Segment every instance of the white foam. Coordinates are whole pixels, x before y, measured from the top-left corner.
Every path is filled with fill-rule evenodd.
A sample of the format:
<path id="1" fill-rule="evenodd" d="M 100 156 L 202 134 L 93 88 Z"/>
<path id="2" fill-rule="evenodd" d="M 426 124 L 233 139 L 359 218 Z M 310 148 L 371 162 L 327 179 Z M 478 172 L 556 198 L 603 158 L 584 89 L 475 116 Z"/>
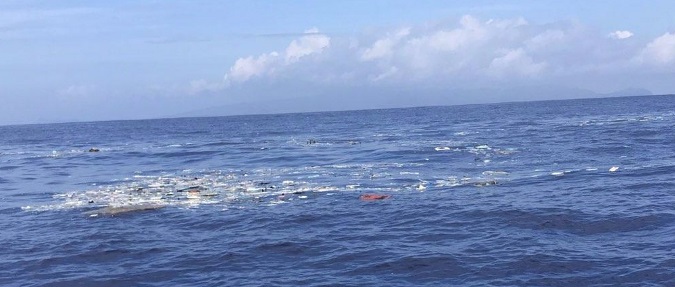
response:
<path id="1" fill-rule="evenodd" d="M 329 186 L 322 186 L 315 189 L 317 190 L 315 191 L 320 192 L 337 191 L 338 189 L 337 187 Z"/>
<path id="2" fill-rule="evenodd" d="M 191 208 L 206 204 L 219 204 L 228 205 L 233 202 L 250 201 L 258 201 L 273 198 L 283 193 L 324 192 L 340 190 L 336 187 L 328 185 L 320 185 L 307 182 L 286 180 L 285 181 L 269 182 L 257 180 L 251 180 L 247 177 L 234 174 L 223 174 L 219 172 L 206 174 L 181 176 L 177 175 L 147 176 L 134 176 L 129 181 L 125 181 L 118 184 L 102 186 L 94 186 L 90 190 L 64 192 L 53 195 L 55 203 L 38 206 L 30 205 L 21 208 L 26 211 L 39 211 L 103 207 L 123 207 L 147 204 L 166 206 L 182 206 Z M 260 177 L 262 173 L 258 173 L 255 177 Z"/>
<path id="3" fill-rule="evenodd" d="M 509 174 L 508 172 L 502 171 L 491 171 L 490 170 L 482 172 L 483 175 L 490 176 L 505 176 Z"/>
<path id="4" fill-rule="evenodd" d="M 419 175 L 419 172 L 411 172 L 407 171 L 403 171 L 398 174 L 403 175 Z"/>

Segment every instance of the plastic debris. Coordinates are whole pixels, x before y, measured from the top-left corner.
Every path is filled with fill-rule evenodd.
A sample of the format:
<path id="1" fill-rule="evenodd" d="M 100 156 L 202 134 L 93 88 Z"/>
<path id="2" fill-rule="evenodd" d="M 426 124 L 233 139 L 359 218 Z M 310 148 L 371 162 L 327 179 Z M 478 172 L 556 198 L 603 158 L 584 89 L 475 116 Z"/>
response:
<path id="1" fill-rule="evenodd" d="M 378 194 L 362 194 L 359 198 L 360 200 L 365 201 L 369 201 L 382 200 L 387 199 L 391 197 L 390 195 Z"/>

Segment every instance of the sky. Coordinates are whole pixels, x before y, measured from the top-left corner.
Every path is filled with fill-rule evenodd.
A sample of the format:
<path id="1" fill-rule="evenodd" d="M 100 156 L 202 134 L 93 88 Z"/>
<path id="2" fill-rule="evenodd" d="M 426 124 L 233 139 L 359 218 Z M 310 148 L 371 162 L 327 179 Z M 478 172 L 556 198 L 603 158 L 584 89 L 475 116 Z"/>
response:
<path id="1" fill-rule="evenodd" d="M 400 0 L 284 1 L 237 0 L 223 1 L 150 1 L 2 0 L 0 4 L 0 125 L 12 124 L 150 118 L 210 114 L 269 113 L 554 99 L 599 96 L 628 89 L 637 93 L 672 94 L 675 88 L 675 0 L 638 1 L 404 1 Z"/>

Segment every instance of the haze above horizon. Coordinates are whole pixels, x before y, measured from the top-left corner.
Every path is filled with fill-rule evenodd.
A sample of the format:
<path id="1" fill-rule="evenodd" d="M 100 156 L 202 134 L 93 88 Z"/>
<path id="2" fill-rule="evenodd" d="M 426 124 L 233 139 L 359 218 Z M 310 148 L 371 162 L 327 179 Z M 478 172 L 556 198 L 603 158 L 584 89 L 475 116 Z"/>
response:
<path id="1" fill-rule="evenodd" d="M 463 1 L 455 3 L 444 1 L 156 1 L 9 1 L 0 2 L 0 55 L 3 64 L 0 70 L 0 125 L 30 123 L 154 118 L 207 110 L 215 115 L 380 108 L 435 104 L 457 104 L 592 97 L 621 91 L 675 94 L 675 19 L 671 15 L 675 8 L 674 1 L 650 1 L 648 5 L 635 1 L 573 1 Z"/>

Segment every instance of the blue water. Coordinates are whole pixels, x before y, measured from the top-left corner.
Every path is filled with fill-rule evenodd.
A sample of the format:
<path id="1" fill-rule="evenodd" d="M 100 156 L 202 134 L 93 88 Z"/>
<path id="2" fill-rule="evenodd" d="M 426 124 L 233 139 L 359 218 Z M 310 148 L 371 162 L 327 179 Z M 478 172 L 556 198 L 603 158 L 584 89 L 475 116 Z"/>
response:
<path id="1" fill-rule="evenodd" d="M 321 113 L 6 126 L 0 129 L 0 286 L 675 286 L 675 96 L 651 96 L 619 98 Z M 392 196 L 379 202 L 358 200 L 365 192 Z M 151 210 L 111 214 L 104 211 L 148 206 Z"/>

